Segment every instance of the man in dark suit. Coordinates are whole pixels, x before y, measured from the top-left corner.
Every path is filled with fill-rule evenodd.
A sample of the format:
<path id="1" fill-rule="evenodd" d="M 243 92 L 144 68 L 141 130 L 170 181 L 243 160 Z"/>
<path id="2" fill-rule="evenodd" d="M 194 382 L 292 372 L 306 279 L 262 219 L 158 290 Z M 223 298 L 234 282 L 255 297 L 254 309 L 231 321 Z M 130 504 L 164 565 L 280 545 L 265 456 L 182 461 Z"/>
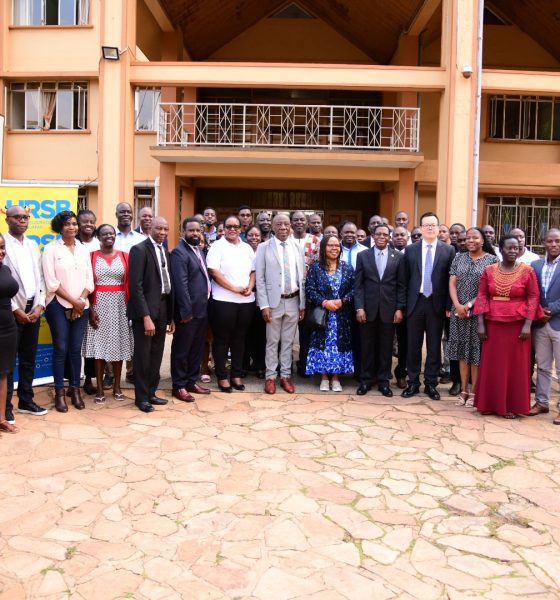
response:
<path id="1" fill-rule="evenodd" d="M 163 245 L 167 238 L 169 229 L 167 221 L 162 217 L 154 217 L 150 234 L 147 239 L 131 248 L 129 258 L 129 293 L 128 314 L 132 322 L 134 345 L 133 363 L 135 376 L 134 380 L 136 405 L 142 412 L 150 412 L 154 410 L 153 405 L 166 405 L 168 400 L 156 397 L 160 376 L 160 369 L 165 343 L 165 332 L 173 333 L 175 328 L 173 320 L 173 293 L 169 271 L 169 254 Z"/>
<path id="2" fill-rule="evenodd" d="M 369 235 L 360 243 L 368 248 L 372 248 L 374 244 L 373 232 L 378 225 L 382 224 L 382 220 L 381 216 L 377 215 L 373 215 L 369 220 L 368 225 L 368 229 Z"/>
<path id="3" fill-rule="evenodd" d="M 407 276 L 407 305 L 406 309 L 408 348 L 407 364 L 408 384 L 401 395 L 406 398 L 414 396 L 419 392 L 423 340 L 426 334 L 427 354 L 424 369 L 425 392 L 433 400 L 439 400 L 440 396 L 437 387 L 441 357 L 441 339 L 446 311 L 450 310 L 449 285 L 449 270 L 455 254 L 453 247 L 438 240 L 439 220 L 435 213 L 429 212 L 421 216 L 422 238 L 419 243 L 412 244 L 407 247 L 404 254 Z"/>
<path id="4" fill-rule="evenodd" d="M 393 393 L 389 385 L 391 376 L 392 349 L 394 333 L 394 324 L 402 321 L 406 303 L 406 275 L 404 263 L 404 255 L 389 247 L 390 232 L 388 225 L 377 225 L 373 231 L 374 247 L 358 255 L 355 274 L 355 295 L 354 299 L 357 320 L 359 324 L 362 349 L 361 357 L 360 384 L 357 390 L 357 395 L 364 395 L 371 389 L 373 380 L 377 379 L 379 391 L 386 397 L 392 397 Z"/>
<path id="5" fill-rule="evenodd" d="M 191 217 L 184 220 L 182 226 L 183 238 L 170 254 L 171 281 L 174 292 L 174 319 L 176 326 L 171 349 L 171 372 L 174 397 L 186 402 L 194 402 L 193 394 L 209 394 L 210 390 L 197 384 L 208 327 L 208 302 L 211 288 L 204 258 L 199 248 L 203 235 L 200 223 L 197 218 Z"/>

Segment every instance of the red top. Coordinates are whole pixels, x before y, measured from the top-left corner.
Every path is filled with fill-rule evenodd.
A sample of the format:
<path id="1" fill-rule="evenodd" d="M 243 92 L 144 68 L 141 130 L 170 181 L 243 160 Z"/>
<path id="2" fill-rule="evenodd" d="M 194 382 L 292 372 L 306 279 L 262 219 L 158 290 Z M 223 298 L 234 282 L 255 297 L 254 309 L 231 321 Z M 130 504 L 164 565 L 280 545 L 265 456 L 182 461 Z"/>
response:
<path id="1" fill-rule="evenodd" d="M 540 305 L 540 291 L 535 272 L 530 266 L 521 263 L 518 277 L 511 287 L 509 297 L 505 298 L 499 297 L 494 276 L 498 263 L 487 267 L 483 272 L 480 282 L 478 294 L 474 306 L 474 315 L 484 314 L 487 320 L 507 322 L 529 319 L 534 321 L 543 317 L 544 313 Z"/>
<path id="2" fill-rule="evenodd" d="M 90 253 L 92 265 L 95 289 L 90 296 L 93 304 L 96 304 L 96 291 L 125 291 L 125 301 L 127 304 L 129 299 L 128 280 L 128 253 L 119 250 L 112 256 L 105 255 L 99 250 Z M 96 260 L 98 256 L 104 260 L 110 265 L 117 256 L 120 256 L 122 262 L 124 267 L 124 275 L 123 284 L 120 286 L 100 286 L 97 281 L 97 276 L 95 268 Z"/>

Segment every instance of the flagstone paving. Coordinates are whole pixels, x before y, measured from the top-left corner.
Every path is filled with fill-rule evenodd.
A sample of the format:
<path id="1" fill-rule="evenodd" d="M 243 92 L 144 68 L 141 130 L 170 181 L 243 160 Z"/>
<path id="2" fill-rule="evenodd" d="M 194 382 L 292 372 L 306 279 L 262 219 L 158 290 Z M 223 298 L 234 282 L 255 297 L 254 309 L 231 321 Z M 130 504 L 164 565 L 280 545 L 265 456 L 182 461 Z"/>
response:
<path id="1" fill-rule="evenodd" d="M 560 427 L 553 427 L 550 414 L 512 421 L 478 415 L 447 398 L 434 403 L 421 396 L 412 399 L 314 394 L 265 396 L 259 393 L 212 394 L 190 405 L 170 399 L 170 404 L 146 416 L 134 409 L 131 399 L 119 403 L 108 397 L 107 406 L 94 406 L 89 398 L 86 410 L 35 418 L 18 415 L 19 435 L 2 435 L 0 465 L 0 598 L 151 599 L 344 600 L 506 598 L 557 599 L 560 595 Z M 38 402 L 50 404 L 45 391 Z"/>

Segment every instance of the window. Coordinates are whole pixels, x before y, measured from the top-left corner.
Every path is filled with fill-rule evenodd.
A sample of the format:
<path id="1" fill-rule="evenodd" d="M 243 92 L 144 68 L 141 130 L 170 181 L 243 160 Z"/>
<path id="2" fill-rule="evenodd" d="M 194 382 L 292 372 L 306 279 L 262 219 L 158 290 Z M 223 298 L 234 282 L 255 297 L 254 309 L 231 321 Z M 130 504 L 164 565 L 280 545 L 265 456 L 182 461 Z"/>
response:
<path id="1" fill-rule="evenodd" d="M 560 226 L 560 198 L 541 197 L 505 196 L 487 197 L 486 204 L 486 222 L 493 226 L 498 238 L 508 233 L 515 227 L 521 227 L 526 233 L 526 246 L 534 252 L 544 255 L 544 237 L 548 228 Z"/>
<path id="2" fill-rule="evenodd" d="M 14 82 L 9 85 L 9 128 L 16 130 L 83 130 L 87 128 L 87 94 L 88 90 L 86 82 Z"/>
<path id="3" fill-rule="evenodd" d="M 560 141 L 560 98 L 537 96 L 511 96 L 501 95 L 490 97 L 490 126 L 489 137 L 494 139 L 525 140 Z"/>
<path id="4" fill-rule="evenodd" d="M 88 187 L 79 187 L 77 197 L 77 212 L 88 209 Z"/>
<path id="5" fill-rule="evenodd" d="M 84 25 L 89 23 L 89 14 L 90 0 L 13 0 L 13 24 L 25 26 L 64 25 Z"/>
<path id="6" fill-rule="evenodd" d="M 135 218 L 134 223 L 139 225 L 139 213 L 142 208 L 147 207 L 154 208 L 154 188 L 146 187 L 135 187 L 135 199 L 134 206 Z"/>
<path id="7" fill-rule="evenodd" d="M 161 90 L 158 88 L 136 88 L 135 99 L 135 129 L 139 131 L 153 131 L 157 130 L 158 118 L 158 114 L 157 110 L 161 95 Z"/>

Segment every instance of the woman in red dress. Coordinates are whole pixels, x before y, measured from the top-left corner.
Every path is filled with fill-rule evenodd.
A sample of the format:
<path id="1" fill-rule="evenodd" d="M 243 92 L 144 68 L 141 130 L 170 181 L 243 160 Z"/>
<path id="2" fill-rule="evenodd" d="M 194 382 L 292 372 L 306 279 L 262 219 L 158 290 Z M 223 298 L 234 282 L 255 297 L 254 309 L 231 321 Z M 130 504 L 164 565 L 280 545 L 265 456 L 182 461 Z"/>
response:
<path id="1" fill-rule="evenodd" d="M 478 294 L 473 310 L 478 317 L 478 333 L 483 344 L 474 406 L 483 414 L 495 413 L 509 420 L 530 412 L 530 391 L 531 327 L 532 321 L 542 318 L 539 288 L 534 270 L 528 265 L 516 262 L 519 251 L 518 240 L 509 234 L 500 239 L 499 247 L 503 258 L 503 262 L 487 266 L 481 278 Z"/>

